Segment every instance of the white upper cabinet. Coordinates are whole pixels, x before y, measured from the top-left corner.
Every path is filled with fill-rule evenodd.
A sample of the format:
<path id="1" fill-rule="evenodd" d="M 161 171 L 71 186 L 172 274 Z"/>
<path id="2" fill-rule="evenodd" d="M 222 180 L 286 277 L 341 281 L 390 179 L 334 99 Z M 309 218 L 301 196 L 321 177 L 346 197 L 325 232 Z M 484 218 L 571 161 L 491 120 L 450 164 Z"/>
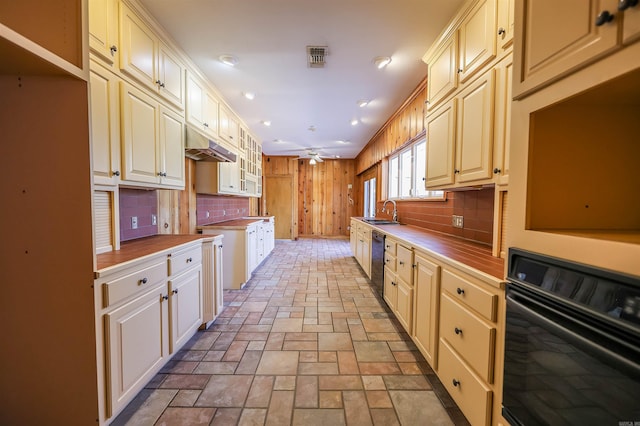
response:
<path id="1" fill-rule="evenodd" d="M 186 121 L 213 139 L 218 139 L 218 129 L 219 121 L 218 116 L 219 102 L 209 91 L 204 83 L 199 80 L 193 73 L 187 71 L 186 84 L 186 92 L 187 97 L 186 106 Z"/>
<path id="2" fill-rule="evenodd" d="M 89 24 L 89 45 L 93 53 L 97 55 L 105 64 L 117 66 L 118 54 L 118 0 L 88 0 Z"/>
<path id="3" fill-rule="evenodd" d="M 497 32 L 496 28 L 497 6 L 497 0 L 483 0 L 476 4 L 462 22 L 459 29 L 459 55 L 458 70 L 460 82 L 465 82 L 478 71 L 492 60 L 496 55 L 496 46 Z"/>
<path id="4" fill-rule="evenodd" d="M 122 72 L 134 78 L 165 98 L 180 109 L 184 108 L 184 75 L 185 66 L 159 39 L 152 29 L 128 7 L 121 2 L 119 27 L 120 39 L 120 68 Z"/>

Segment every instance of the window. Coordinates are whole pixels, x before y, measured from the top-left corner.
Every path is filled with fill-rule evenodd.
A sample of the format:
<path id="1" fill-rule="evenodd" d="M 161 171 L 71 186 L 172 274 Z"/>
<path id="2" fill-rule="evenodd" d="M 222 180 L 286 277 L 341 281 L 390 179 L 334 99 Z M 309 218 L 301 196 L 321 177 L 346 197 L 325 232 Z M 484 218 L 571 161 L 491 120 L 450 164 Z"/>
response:
<path id="1" fill-rule="evenodd" d="M 376 178 L 374 177 L 364 181 L 364 217 L 371 217 L 375 216 L 376 208 Z"/>
<path id="2" fill-rule="evenodd" d="M 406 199 L 413 198 L 444 199 L 444 191 L 428 191 L 425 187 L 426 165 L 426 140 L 422 140 L 412 145 L 389 158 L 389 199 Z"/>

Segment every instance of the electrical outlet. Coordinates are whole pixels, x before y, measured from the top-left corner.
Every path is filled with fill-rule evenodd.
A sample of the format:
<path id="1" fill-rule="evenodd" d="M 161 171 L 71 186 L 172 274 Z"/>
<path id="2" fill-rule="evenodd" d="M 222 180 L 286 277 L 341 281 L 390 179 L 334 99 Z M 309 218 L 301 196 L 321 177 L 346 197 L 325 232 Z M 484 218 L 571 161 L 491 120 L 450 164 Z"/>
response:
<path id="1" fill-rule="evenodd" d="M 151 217 L 151 224 L 155 226 L 156 224 L 157 226 L 157 216 L 154 214 L 152 214 Z"/>
<path id="2" fill-rule="evenodd" d="M 453 215 L 452 218 L 452 226 L 456 228 L 463 228 L 463 216 L 455 215 Z"/>
<path id="3" fill-rule="evenodd" d="M 225 216 L 226 216 L 226 210 L 223 209 L 222 211 L 222 215 Z"/>
<path id="4" fill-rule="evenodd" d="M 136 216 L 132 216 L 131 219 L 131 229 L 137 229 L 138 227 L 138 217 Z"/>
<path id="5" fill-rule="evenodd" d="M 208 218 L 210 217 L 210 212 L 208 211 L 206 211 L 206 216 L 205 214 L 206 218 Z"/>

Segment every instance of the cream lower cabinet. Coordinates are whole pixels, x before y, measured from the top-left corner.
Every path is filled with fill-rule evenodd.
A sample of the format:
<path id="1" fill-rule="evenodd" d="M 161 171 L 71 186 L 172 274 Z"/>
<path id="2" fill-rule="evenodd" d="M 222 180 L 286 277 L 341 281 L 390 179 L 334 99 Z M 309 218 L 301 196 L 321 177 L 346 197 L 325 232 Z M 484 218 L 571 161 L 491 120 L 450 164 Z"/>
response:
<path id="1" fill-rule="evenodd" d="M 385 242 L 386 246 L 385 257 L 384 278 L 384 299 L 398 320 L 409 334 L 412 334 L 413 321 L 412 321 L 414 309 L 413 302 L 413 253 L 412 249 L 405 247 L 387 236 Z"/>
<path id="2" fill-rule="evenodd" d="M 472 425 L 491 425 L 493 417 L 498 417 L 500 396 L 501 368 L 497 367 L 497 354 L 502 350 L 496 338 L 499 328 L 503 326 L 504 296 L 501 291 L 457 269 L 446 266 L 442 268 L 441 281 L 438 362 L 437 374 L 445 387 Z"/>
<path id="3" fill-rule="evenodd" d="M 222 252 L 224 235 L 218 235 L 209 241 L 203 242 L 203 258 L 202 262 L 203 280 L 203 303 L 203 324 L 202 328 L 208 328 L 222 311 L 224 306 L 223 301 L 223 256 Z"/>
<path id="4" fill-rule="evenodd" d="M 124 267 L 115 267 L 99 275 L 95 280 L 97 317 L 96 321 L 98 340 L 98 361 L 102 366 L 99 381 L 103 387 L 104 405 L 102 422 L 107 423 L 121 411 L 163 366 L 186 342 L 203 323 L 202 243 L 199 241 L 176 250 L 165 252 L 130 263 Z"/>
<path id="5" fill-rule="evenodd" d="M 414 274 L 414 325 L 412 337 L 416 345 L 427 361 L 435 371 L 437 368 L 437 355 L 438 333 L 440 278 L 441 267 L 426 255 L 418 251 L 414 251 L 414 261 L 415 267 Z"/>
<path id="6" fill-rule="evenodd" d="M 371 237 L 372 228 L 358 220 L 356 228 L 355 257 L 367 276 L 371 277 Z"/>

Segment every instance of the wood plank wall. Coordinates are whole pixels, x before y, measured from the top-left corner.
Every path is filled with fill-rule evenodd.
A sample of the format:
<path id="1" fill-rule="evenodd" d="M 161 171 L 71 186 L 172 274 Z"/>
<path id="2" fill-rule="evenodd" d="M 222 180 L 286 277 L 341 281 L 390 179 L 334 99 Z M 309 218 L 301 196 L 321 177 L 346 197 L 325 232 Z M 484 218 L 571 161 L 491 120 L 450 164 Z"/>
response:
<path id="1" fill-rule="evenodd" d="M 372 138 L 361 152 L 357 156 L 355 162 L 356 173 L 360 174 L 392 153 L 406 145 L 423 137 L 425 132 L 424 123 L 426 92 L 426 77 L 416 88 L 399 109 L 395 112 Z"/>
<path id="2" fill-rule="evenodd" d="M 299 173 L 298 186 L 298 232 L 300 236 L 315 237 L 328 237 L 345 236 L 349 234 L 350 217 L 356 214 L 355 206 L 349 199 L 354 200 L 354 188 L 356 188 L 355 169 L 355 160 L 326 160 L 315 165 L 310 165 L 308 160 L 299 159 L 298 164 Z"/>
<path id="3" fill-rule="evenodd" d="M 297 157 L 287 156 L 267 156 L 263 155 L 262 163 L 263 171 L 263 180 L 264 180 L 262 197 L 260 200 L 260 212 L 267 212 L 266 202 L 267 198 L 276 199 L 276 203 L 291 205 L 293 209 L 292 219 L 290 225 L 291 231 L 291 239 L 298 239 L 298 199 L 297 195 L 298 181 L 298 166 Z M 279 194 L 275 193 L 269 193 L 267 187 L 267 180 L 271 178 L 289 176 L 293 183 L 293 199 L 286 199 L 278 200 Z"/>

